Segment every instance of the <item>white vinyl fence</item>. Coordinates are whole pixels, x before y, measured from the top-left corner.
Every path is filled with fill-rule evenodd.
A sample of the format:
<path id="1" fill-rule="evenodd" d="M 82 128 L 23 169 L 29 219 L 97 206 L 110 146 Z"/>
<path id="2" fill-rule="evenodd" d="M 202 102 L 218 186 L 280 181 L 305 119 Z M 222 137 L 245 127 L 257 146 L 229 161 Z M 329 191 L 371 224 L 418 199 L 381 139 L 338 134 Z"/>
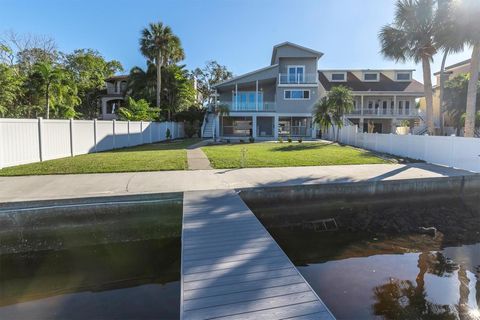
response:
<path id="1" fill-rule="evenodd" d="M 184 138 L 184 128 L 183 123 L 169 122 L 150 122 L 84 120 L 46 120 L 40 119 L 0 119 L 0 168 L 83 154 L 157 142 L 166 140 L 166 133 L 169 128 L 172 139 Z"/>
<path id="2" fill-rule="evenodd" d="M 359 133 L 356 126 L 347 126 L 340 129 L 339 142 L 369 150 L 420 160 L 423 160 L 427 162 L 471 171 L 476 172 L 480 172 L 480 138 L 469 138 L 453 136 L 404 135 L 367 133 Z M 334 140 L 334 133 L 331 128 L 323 137 L 329 140 Z"/>

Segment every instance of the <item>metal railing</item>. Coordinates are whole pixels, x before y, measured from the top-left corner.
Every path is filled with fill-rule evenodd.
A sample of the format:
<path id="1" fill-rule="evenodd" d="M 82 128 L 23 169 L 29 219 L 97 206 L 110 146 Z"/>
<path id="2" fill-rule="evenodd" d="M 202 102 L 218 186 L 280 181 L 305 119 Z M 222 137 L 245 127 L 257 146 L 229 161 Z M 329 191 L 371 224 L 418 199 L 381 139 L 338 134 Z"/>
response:
<path id="1" fill-rule="evenodd" d="M 279 83 L 282 84 L 316 84 L 317 82 L 317 74 L 313 73 L 299 74 L 294 74 L 280 73 L 279 76 Z"/>
<path id="2" fill-rule="evenodd" d="M 363 115 L 376 116 L 419 116 L 419 112 L 415 109 L 394 110 L 388 109 L 379 108 L 377 109 L 364 109 L 363 111 Z M 361 115 L 362 113 L 360 109 L 356 109 L 346 114 L 349 115 Z"/>

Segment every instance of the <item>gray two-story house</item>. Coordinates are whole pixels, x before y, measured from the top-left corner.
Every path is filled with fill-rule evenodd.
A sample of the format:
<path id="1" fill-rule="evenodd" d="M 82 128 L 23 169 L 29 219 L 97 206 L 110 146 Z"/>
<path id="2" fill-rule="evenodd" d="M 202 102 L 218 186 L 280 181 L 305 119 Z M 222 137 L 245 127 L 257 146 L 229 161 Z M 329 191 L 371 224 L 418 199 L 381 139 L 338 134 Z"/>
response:
<path id="1" fill-rule="evenodd" d="M 360 130 L 367 129 L 367 123 L 371 123 L 377 132 L 392 132 L 399 120 L 408 119 L 414 121 L 418 116 L 415 107 L 415 98 L 423 96 L 423 85 L 412 79 L 412 70 L 394 70 L 318 71 L 318 62 L 323 53 L 288 42 L 274 46 L 270 66 L 230 79 L 216 85 L 216 103 L 228 106 L 230 111 L 229 115 L 221 116 L 210 115 L 202 133 L 205 138 L 214 134 L 223 139 L 253 137 L 259 139 L 275 139 L 279 137 L 312 138 L 316 137 L 318 131 L 313 123 L 312 112 L 314 104 L 334 86 L 342 84 L 350 88 L 355 96 L 355 110 L 346 117 L 360 126 Z"/>

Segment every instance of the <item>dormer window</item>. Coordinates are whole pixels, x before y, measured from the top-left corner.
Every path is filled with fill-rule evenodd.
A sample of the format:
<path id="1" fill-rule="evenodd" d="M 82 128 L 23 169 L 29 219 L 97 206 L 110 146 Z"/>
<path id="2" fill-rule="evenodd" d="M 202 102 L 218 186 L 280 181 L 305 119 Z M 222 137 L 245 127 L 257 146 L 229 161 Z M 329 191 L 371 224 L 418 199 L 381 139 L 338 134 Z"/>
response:
<path id="1" fill-rule="evenodd" d="M 346 72 L 340 72 L 336 73 L 332 73 L 331 76 L 331 81 L 334 82 L 345 82 L 346 80 Z"/>
<path id="2" fill-rule="evenodd" d="M 410 81 L 411 79 L 411 73 L 409 72 L 397 72 L 396 75 L 396 80 L 399 81 Z"/>
<path id="3" fill-rule="evenodd" d="M 379 81 L 379 73 L 377 72 L 365 72 L 364 74 L 364 78 L 363 80 L 367 82 L 375 82 Z"/>

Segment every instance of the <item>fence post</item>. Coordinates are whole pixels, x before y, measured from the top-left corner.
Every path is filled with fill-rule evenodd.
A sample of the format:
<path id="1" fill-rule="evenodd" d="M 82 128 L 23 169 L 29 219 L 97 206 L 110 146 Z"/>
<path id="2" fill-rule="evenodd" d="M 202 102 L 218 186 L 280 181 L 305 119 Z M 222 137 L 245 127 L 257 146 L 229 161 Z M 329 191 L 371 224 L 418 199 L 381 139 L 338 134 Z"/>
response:
<path id="1" fill-rule="evenodd" d="M 0 169 L 4 168 L 3 167 L 3 156 L 4 152 L 3 147 L 3 141 L 0 137 Z M 2 131 L 2 123 L 0 119 L 0 134 Z"/>
<path id="2" fill-rule="evenodd" d="M 127 145 L 130 146 L 130 120 L 128 120 L 127 123 Z"/>
<path id="3" fill-rule="evenodd" d="M 70 149 L 71 157 L 75 156 L 74 155 L 74 145 L 73 128 L 73 120 L 71 117 L 69 120 L 70 138 Z"/>
<path id="4" fill-rule="evenodd" d="M 116 134 L 116 121 L 114 118 L 112 121 L 113 140 L 113 149 L 117 148 L 116 147 L 116 140 L 115 142 Z"/>
<path id="5" fill-rule="evenodd" d="M 450 136 L 452 143 L 452 152 L 451 167 L 455 167 L 456 161 L 455 163 L 456 155 L 456 137 L 454 136 Z"/>
<path id="6" fill-rule="evenodd" d="M 152 131 L 153 123 L 151 120 L 149 123 L 149 141 L 151 145 L 152 142 Z"/>
<path id="7" fill-rule="evenodd" d="M 41 163 L 43 160 L 43 141 L 42 137 L 43 125 L 43 121 L 42 117 L 38 117 L 38 128 L 39 146 L 39 159 Z"/>
<path id="8" fill-rule="evenodd" d="M 141 140 L 141 144 L 143 144 L 144 139 L 143 132 L 143 121 L 140 121 Z"/>
<path id="9" fill-rule="evenodd" d="M 94 130 L 94 152 L 97 152 L 97 119 L 95 119 L 93 120 Z"/>

